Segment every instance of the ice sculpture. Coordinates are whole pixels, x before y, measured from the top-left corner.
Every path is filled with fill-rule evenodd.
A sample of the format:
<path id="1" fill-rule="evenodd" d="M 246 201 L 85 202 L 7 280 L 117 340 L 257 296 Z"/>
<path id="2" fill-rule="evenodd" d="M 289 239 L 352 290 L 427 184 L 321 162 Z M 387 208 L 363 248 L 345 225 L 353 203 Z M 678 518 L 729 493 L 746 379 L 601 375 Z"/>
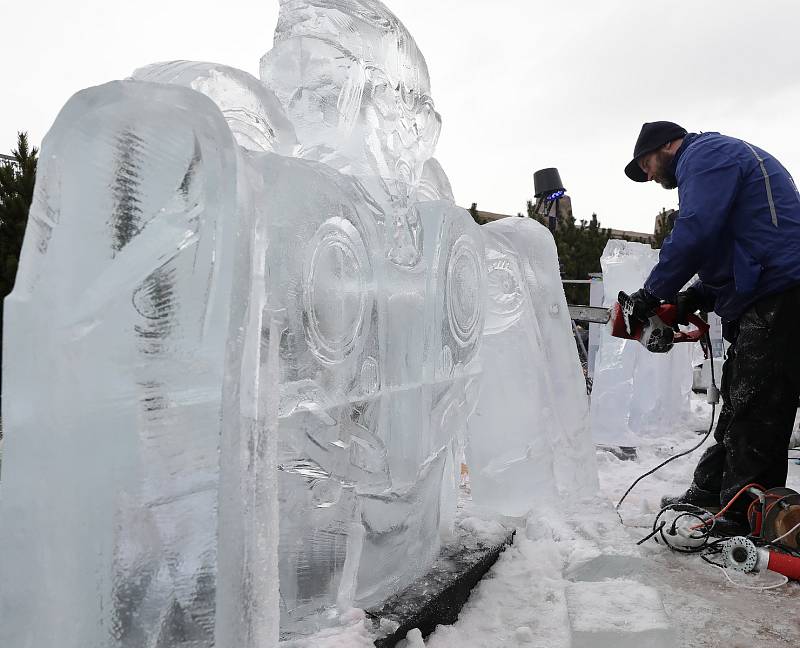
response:
<path id="1" fill-rule="evenodd" d="M 495 503 L 504 487 L 516 512 L 533 493 L 581 495 L 594 488 L 591 448 L 584 440 L 586 401 L 551 236 L 534 222 L 515 218 L 481 230 L 454 202 L 448 177 L 433 155 L 441 123 L 432 103 L 426 63 L 404 26 L 377 0 L 283 0 L 273 49 L 262 59 L 261 80 L 223 65 L 186 61 L 159 63 L 136 70 L 132 79 L 82 91 L 65 106 L 43 144 L 37 187 L 15 290 L 6 303 L 5 457 L 0 514 L 0 645 L 52 648 L 157 646 L 161 648 L 271 648 L 283 636 L 311 633 L 351 606 L 366 607 L 380 602 L 424 572 L 453 524 L 461 464 L 470 431 L 475 496 Z M 483 362 L 488 365 L 490 392 L 478 400 Z M 468 422 L 478 405 L 483 425 Z M 527 407 L 506 405 L 515 393 Z"/>
<path id="2" fill-rule="evenodd" d="M 5 304 L 4 424 L 7 432 L 0 512 L 0 646 L 209 646 L 213 644 L 217 549 L 217 485 L 220 404 L 232 274 L 232 248 L 237 232 L 237 153 L 230 130 L 216 106 L 203 95 L 180 87 L 116 81 L 78 94 L 65 105 L 43 144 L 35 194 L 15 288 Z"/>
<path id="3" fill-rule="evenodd" d="M 282 0 L 273 48 L 261 60 L 261 80 L 278 95 L 297 131 L 300 157 L 325 163 L 335 169 L 360 179 L 386 212 L 387 254 L 395 264 L 411 267 L 417 266 L 422 250 L 420 224 L 414 201 L 425 163 L 433 154 L 442 124 L 430 95 L 430 82 L 426 63 L 413 38 L 392 12 L 377 0 Z"/>
<path id="4" fill-rule="evenodd" d="M 312 630 L 315 614 L 354 602 L 361 607 L 376 603 L 420 574 L 438 549 L 440 525 L 446 527 L 455 510 L 456 475 L 475 378 L 483 315 L 483 248 L 477 228 L 465 211 L 430 199 L 453 197 L 445 174 L 432 158 L 441 123 L 433 107 L 425 61 L 404 26 L 379 2 L 306 1 L 282 1 L 274 48 L 262 58 L 261 78 L 279 97 L 296 129 L 299 145 L 293 173 L 321 174 L 325 183 L 308 178 L 297 187 L 320 187 L 316 202 L 296 209 L 294 193 L 275 212 L 273 228 L 286 214 L 285 231 L 276 240 L 296 237 L 300 247 L 286 246 L 269 259 L 275 263 L 276 293 L 293 299 L 302 284 L 305 303 L 288 303 L 287 364 L 293 370 L 282 377 L 280 439 L 281 520 L 281 592 L 285 626 Z M 350 199 L 345 210 L 340 198 L 331 199 L 325 182 Z M 297 224 L 307 222 L 311 229 L 301 235 Z M 289 184 L 290 174 L 283 173 L 279 185 Z M 425 168 L 428 180 L 420 190 Z"/>
<path id="5" fill-rule="evenodd" d="M 675 427 L 688 413 L 692 379 L 691 344 L 676 345 L 668 354 L 650 354 L 640 343 L 613 338 L 607 330 L 603 330 L 596 360 L 591 405 L 592 437 L 596 444 L 626 447 L 634 447 L 671 434 Z M 658 251 L 645 244 L 610 239 L 601 257 L 604 291 L 604 306 L 611 307 L 620 291 L 630 293 L 641 288 L 658 259 Z"/>
<path id="6" fill-rule="evenodd" d="M 476 403 L 485 305 L 484 247 L 479 228 L 464 210 L 454 206 L 447 176 L 432 156 L 441 123 L 433 107 L 425 61 L 401 23 L 378 1 L 282 2 L 275 49 L 264 57 L 261 82 L 240 71 L 212 63 L 174 61 L 140 68 L 132 79 L 81 92 L 67 104 L 44 143 L 36 196 L 16 290 L 6 303 L 6 450 L 0 520 L 0 566 L 1 582 L 16 584 L 0 593 L 1 645 L 206 648 L 212 645 L 267 648 L 277 641 L 279 606 L 283 634 L 311 632 L 349 606 L 376 603 L 424 572 L 452 521 L 468 416 Z"/>
<path id="7" fill-rule="evenodd" d="M 537 498 L 550 498 L 560 495 L 570 499 L 595 494 L 597 485 L 593 451 L 588 430 L 588 401 L 561 280 L 555 245 L 551 234 L 544 226 L 530 219 L 508 218 L 482 226 L 486 248 L 488 280 L 487 312 L 482 353 L 484 381 L 475 414 L 470 420 L 467 458 L 474 502 L 489 506 L 503 514 L 517 516 L 525 514 Z"/>

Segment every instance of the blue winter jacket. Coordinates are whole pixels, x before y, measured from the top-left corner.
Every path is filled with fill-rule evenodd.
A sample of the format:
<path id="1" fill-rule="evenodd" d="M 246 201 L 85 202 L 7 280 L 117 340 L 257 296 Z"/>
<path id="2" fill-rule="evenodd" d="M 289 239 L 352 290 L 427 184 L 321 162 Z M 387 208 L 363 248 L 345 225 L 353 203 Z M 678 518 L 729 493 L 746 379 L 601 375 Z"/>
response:
<path id="1" fill-rule="evenodd" d="M 764 297 L 800 285 L 800 194 L 789 172 L 770 154 L 741 140 L 711 132 L 687 135 L 673 162 L 679 190 L 679 214 L 671 234 L 663 243 L 658 262 L 645 283 L 645 289 L 662 299 L 672 299 L 695 274 L 700 277 L 695 286 L 704 298 L 706 310 L 713 310 L 725 320 L 734 321 L 752 304 Z"/>

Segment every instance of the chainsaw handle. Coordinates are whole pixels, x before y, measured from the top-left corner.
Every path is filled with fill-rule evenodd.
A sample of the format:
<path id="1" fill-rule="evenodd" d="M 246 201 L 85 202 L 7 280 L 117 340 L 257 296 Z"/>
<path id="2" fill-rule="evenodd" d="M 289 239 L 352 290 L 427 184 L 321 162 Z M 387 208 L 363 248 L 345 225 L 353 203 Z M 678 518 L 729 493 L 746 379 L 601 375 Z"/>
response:
<path id="1" fill-rule="evenodd" d="M 686 332 L 682 331 L 676 332 L 673 340 L 675 343 L 686 342 L 696 342 L 702 339 L 710 330 L 710 326 L 696 314 L 691 314 L 686 318 L 690 324 L 694 325 L 694 329 Z"/>

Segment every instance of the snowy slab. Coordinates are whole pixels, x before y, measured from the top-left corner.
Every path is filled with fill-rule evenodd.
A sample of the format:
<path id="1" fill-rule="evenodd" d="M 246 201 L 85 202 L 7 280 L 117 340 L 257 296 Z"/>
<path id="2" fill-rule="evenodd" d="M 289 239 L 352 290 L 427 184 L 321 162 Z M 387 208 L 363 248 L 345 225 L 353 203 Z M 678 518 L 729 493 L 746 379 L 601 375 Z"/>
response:
<path id="1" fill-rule="evenodd" d="M 637 555 L 616 555 L 602 554 L 569 567 L 565 573 L 566 578 L 574 582 L 597 582 L 610 579 L 633 578 L 642 574 L 644 570 L 643 559 Z"/>
<path id="2" fill-rule="evenodd" d="M 650 648 L 668 648 L 673 645 L 672 638 L 673 634 L 660 595 L 656 589 L 631 580 L 619 579 L 600 582 L 582 582 L 569 584 L 566 593 L 572 631 L 572 648 L 631 648 L 643 646 Z"/>

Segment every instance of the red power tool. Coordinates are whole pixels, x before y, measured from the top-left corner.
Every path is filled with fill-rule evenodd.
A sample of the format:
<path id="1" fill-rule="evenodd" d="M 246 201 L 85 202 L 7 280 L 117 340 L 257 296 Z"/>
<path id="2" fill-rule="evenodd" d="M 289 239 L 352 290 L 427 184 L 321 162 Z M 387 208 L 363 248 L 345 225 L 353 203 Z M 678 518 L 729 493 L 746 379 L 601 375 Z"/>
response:
<path id="1" fill-rule="evenodd" d="M 677 306 L 670 304 L 661 304 L 646 324 L 632 318 L 634 307 L 634 303 L 630 296 L 621 291 L 618 296 L 618 301 L 614 306 L 610 315 L 611 327 L 611 334 L 615 337 L 636 340 L 642 344 L 649 351 L 655 353 L 665 353 L 671 350 L 675 343 L 692 342 L 700 341 L 709 330 L 709 325 L 694 313 L 686 318 L 695 328 L 689 331 L 679 331 L 677 324 Z"/>
<path id="2" fill-rule="evenodd" d="M 617 301 L 611 309 L 585 306 L 569 306 L 571 319 L 600 323 L 610 322 L 610 332 L 614 337 L 638 341 L 649 351 L 655 353 L 667 353 L 677 343 L 700 341 L 709 330 L 708 324 L 695 314 L 690 315 L 687 319 L 694 328 L 688 331 L 679 330 L 677 324 L 677 306 L 670 304 L 661 304 L 645 324 L 633 318 L 634 302 L 626 293 L 620 292 Z"/>
<path id="3" fill-rule="evenodd" d="M 753 484 L 747 491 L 757 497 L 750 505 L 748 511 L 748 519 L 751 526 L 751 537 L 756 537 L 768 543 L 771 547 L 757 547 L 750 538 L 734 537 L 723 544 L 723 556 L 726 567 L 746 572 L 759 572 L 766 569 L 780 573 L 791 579 L 800 580 L 800 558 L 795 554 L 800 548 L 800 494 L 793 490 L 785 487 L 766 489 Z"/>

